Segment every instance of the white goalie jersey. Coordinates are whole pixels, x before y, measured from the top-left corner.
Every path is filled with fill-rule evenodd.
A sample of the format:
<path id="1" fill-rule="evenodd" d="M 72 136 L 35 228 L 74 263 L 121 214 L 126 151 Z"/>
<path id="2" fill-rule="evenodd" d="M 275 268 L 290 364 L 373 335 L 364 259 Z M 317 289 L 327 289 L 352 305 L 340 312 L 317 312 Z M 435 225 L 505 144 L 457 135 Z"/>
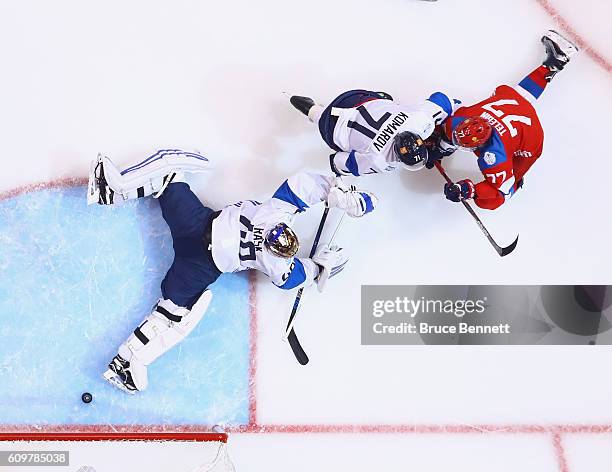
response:
<path id="1" fill-rule="evenodd" d="M 212 229 L 212 255 L 215 263 L 221 272 L 235 272 L 250 269 L 256 269 L 268 275 L 273 283 L 282 289 L 290 289 L 300 286 L 310 285 L 319 273 L 318 266 L 309 258 L 283 258 L 270 253 L 264 246 L 264 239 L 269 230 L 280 223 L 292 224 L 296 214 L 304 211 L 313 205 L 325 201 L 335 181 L 334 177 L 311 173 L 301 173 L 287 179 L 276 191 L 272 197 L 262 203 L 250 199 L 225 207 L 213 222 Z"/>
<path id="2" fill-rule="evenodd" d="M 332 167 L 337 174 L 358 176 L 368 174 L 392 171 L 403 165 L 396 157 L 393 150 L 393 140 L 399 134 L 406 131 L 410 132 L 425 140 L 432 134 L 436 126 L 453 113 L 460 102 L 451 99 L 440 91 L 430 96 L 428 100 L 416 106 L 409 107 L 391 100 L 377 99 L 366 102 L 355 108 L 332 108 L 331 113 L 338 118 L 333 133 L 333 141 L 342 151 L 335 154 L 332 158 Z"/>

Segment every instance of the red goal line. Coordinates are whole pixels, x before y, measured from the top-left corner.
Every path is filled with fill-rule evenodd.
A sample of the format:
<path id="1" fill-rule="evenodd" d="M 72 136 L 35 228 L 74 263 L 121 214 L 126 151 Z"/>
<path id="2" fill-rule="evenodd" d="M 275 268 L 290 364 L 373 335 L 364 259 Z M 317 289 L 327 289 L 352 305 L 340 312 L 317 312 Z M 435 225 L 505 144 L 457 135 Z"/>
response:
<path id="1" fill-rule="evenodd" d="M 179 426 L 161 425 L 51 425 L 45 426 L 19 425 L 0 425 L 0 441 L 19 440 L 83 440 L 87 441 L 104 440 L 146 440 L 227 441 L 227 433 L 275 434 L 485 434 L 551 434 L 555 435 L 574 434 L 612 434 L 612 424 L 427 424 L 371 425 L 345 424 L 341 425 L 325 424 L 314 425 L 304 424 L 251 424 L 224 427 L 223 433 L 212 432 L 212 427 L 201 425 L 183 425 Z"/>

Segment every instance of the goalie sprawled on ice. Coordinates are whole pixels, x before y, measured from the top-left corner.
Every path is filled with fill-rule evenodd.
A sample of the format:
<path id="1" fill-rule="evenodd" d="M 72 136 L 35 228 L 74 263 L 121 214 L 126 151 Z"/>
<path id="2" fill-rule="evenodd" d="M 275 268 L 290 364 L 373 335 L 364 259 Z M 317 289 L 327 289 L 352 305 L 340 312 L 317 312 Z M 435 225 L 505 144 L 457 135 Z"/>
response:
<path id="1" fill-rule="evenodd" d="M 291 177 L 280 186 L 271 198 L 262 203 L 250 200 L 230 205 L 217 212 L 203 205 L 184 180 L 184 172 L 200 172 L 209 169 L 209 160 L 200 154 L 178 150 L 161 150 L 143 161 L 120 172 L 107 156 L 99 156 L 92 164 L 88 192 L 88 203 L 115 204 L 131 199 L 153 195 L 158 198 L 163 216 L 171 231 L 175 256 L 172 264 L 161 284 L 162 297 L 152 311 L 121 346 L 103 376 L 115 386 L 131 394 L 147 388 L 147 366 L 187 336 L 203 317 L 212 299 L 212 292 L 208 288 L 222 273 L 254 269 L 262 271 L 281 289 L 291 289 L 316 283 L 320 291 L 329 278 L 341 271 L 348 259 L 342 248 L 324 246 L 311 258 L 294 257 L 299 248 L 298 238 L 290 227 L 296 214 L 303 212 L 315 203 L 326 202 L 327 206 L 340 208 L 353 217 L 360 217 L 373 210 L 378 200 L 371 193 L 346 188 L 338 178 L 312 173 L 301 173 Z"/>

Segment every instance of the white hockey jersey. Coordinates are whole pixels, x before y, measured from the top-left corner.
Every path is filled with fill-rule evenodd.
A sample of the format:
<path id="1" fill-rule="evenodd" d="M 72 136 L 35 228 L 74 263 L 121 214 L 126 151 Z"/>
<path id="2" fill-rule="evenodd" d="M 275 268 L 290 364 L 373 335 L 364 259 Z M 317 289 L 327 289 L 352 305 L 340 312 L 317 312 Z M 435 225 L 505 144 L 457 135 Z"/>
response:
<path id="1" fill-rule="evenodd" d="M 403 165 L 395 156 L 393 150 L 393 139 L 399 134 L 405 131 L 412 132 L 425 141 L 433 132 L 435 127 L 452 114 L 460 102 L 449 98 L 441 92 L 436 92 L 424 102 L 416 106 L 408 107 L 392 100 L 378 99 L 366 102 L 355 108 L 332 108 L 331 113 L 338 118 L 333 133 L 333 141 L 342 151 L 332 156 L 332 169 L 342 175 L 360 175 L 391 171 Z"/>
<path id="2" fill-rule="evenodd" d="M 223 272 L 235 272 L 250 269 L 256 269 L 268 275 L 273 283 L 281 288 L 286 289 L 310 285 L 319 273 L 318 266 L 309 258 L 280 258 L 264 248 L 264 239 L 269 230 L 281 222 L 291 226 L 296 214 L 305 211 L 312 205 L 325 201 L 329 192 L 335 181 L 334 177 L 311 173 L 299 173 L 285 181 L 276 191 L 271 198 L 262 203 L 251 200 L 242 201 L 224 208 L 213 222 L 212 229 L 212 256 L 217 267 Z"/>

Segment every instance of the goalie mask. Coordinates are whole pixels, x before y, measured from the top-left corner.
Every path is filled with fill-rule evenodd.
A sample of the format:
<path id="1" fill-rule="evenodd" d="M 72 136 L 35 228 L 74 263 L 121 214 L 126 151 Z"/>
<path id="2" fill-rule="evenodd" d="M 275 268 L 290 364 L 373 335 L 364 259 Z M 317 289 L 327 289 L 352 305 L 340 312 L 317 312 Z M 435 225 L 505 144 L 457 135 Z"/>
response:
<path id="1" fill-rule="evenodd" d="M 279 223 L 270 230 L 266 235 L 264 241 L 265 247 L 273 254 L 279 257 L 286 258 L 291 258 L 297 253 L 299 246 L 299 242 L 297 236 L 292 229 L 288 227 L 285 223 Z"/>
<path id="2" fill-rule="evenodd" d="M 408 170 L 416 171 L 424 167 L 427 159 L 427 150 L 423 140 L 418 136 L 410 132 L 406 131 L 396 136 L 393 143 L 395 156 L 404 164 Z"/>

